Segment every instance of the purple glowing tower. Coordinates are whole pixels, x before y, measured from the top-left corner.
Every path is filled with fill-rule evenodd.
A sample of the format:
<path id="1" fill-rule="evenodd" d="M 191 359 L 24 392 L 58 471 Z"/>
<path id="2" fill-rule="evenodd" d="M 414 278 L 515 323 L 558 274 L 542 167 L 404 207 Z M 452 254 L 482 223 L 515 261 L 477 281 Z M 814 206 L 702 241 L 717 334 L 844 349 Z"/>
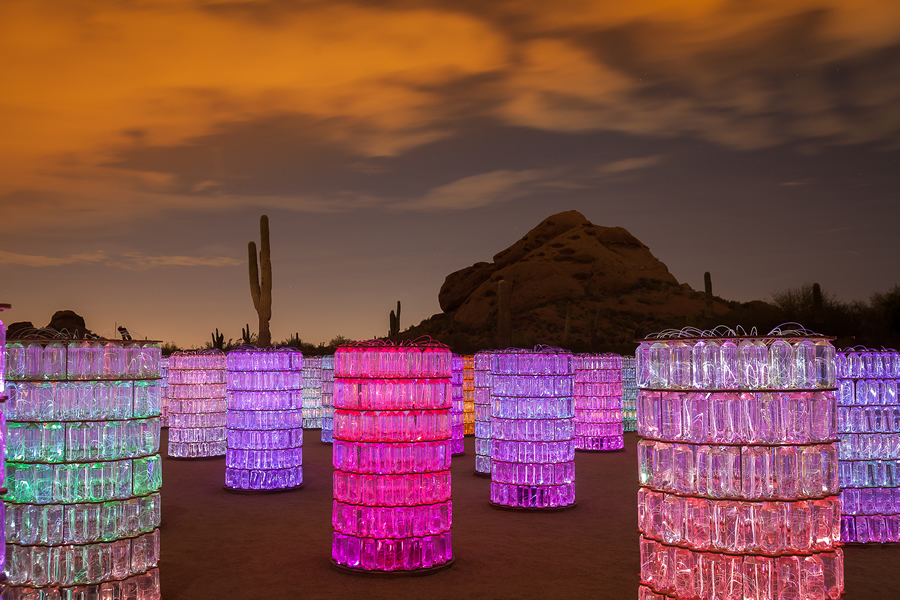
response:
<path id="1" fill-rule="evenodd" d="M 303 484 L 302 463 L 302 445 L 303 439 L 301 373 L 304 358 L 299 351 L 292 349 L 259 348 L 244 346 L 229 352 L 227 359 L 227 441 L 225 487 L 232 490 L 249 491 L 280 491 L 299 488 Z"/>
<path id="2" fill-rule="evenodd" d="M 622 357 L 616 354 L 579 354 L 574 356 L 575 441 L 575 450 L 596 451 L 611 451 L 620 450 L 624 448 L 622 397 L 623 392 L 622 379 Z"/>
<path id="3" fill-rule="evenodd" d="M 473 377 L 474 417 L 475 453 L 475 473 L 480 476 L 489 477 L 491 473 L 491 387 L 491 357 L 494 351 L 488 350 L 476 353 L 473 358 Z"/>
<path id="4" fill-rule="evenodd" d="M 448 567 L 453 561 L 451 538 L 452 510 L 450 476 L 451 456 L 450 393 L 451 353 L 445 346 L 432 342 L 397 346 L 372 341 L 338 348 L 335 355 L 333 521 L 332 563 L 339 568 L 360 572 L 420 572 Z"/>
<path id="5" fill-rule="evenodd" d="M 500 507 L 531 509 L 558 509 L 575 505 L 574 483 L 575 479 L 574 450 L 573 356 L 571 352 L 555 348 L 539 348 L 534 350 L 508 349 L 491 354 L 491 392 L 493 403 L 491 409 L 491 504 Z"/>
<path id="6" fill-rule="evenodd" d="M 639 461 L 638 521 L 640 530 L 641 578 L 639 600 L 715 598 L 742 600 L 799 600 L 839 598 L 843 591 L 843 556 L 840 547 L 840 509 L 835 439 L 834 352 L 829 340 L 803 330 L 756 337 L 724 337 L 692 332 L 644 340 L 637 351 Z"/>
<path id="7" fill-rule="evenodd" d="M 900 351 L 860 349 L 838 353 L 838 371 L 839 383 L 838 406 L 839 459 L 842 511 L 841 536 L 844 543 L 900 543 L 900 400 L 897 389 L 900 378 Z"/>

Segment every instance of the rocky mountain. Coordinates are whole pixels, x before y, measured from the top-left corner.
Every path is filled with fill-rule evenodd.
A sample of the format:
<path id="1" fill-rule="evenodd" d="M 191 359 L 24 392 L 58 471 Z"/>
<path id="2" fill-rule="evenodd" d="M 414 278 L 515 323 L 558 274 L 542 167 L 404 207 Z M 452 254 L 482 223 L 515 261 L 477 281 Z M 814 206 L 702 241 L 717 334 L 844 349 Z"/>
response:
<path id="1" fill-rule="evenodd" d="M 713 297 L 711 310 L 707 309 L 705 293 L 693 290 L 688 284 L 680 284 L 649 248 L 624 228 L 597 226 L 576 211 L 567 211 L 550 216 L 510 247 L 495 255 L 492 263 L 480 262 L 448 275 L 439 293 L 440 313 L 403 333 L 402 338 L 430 335 L 449 344 L 458 352 L 470 352 L 476 349 L 496 347 L 499 280 L 505 280 L 510 290 L 510 306 L 513 346 L 524 347 L 545 344 L 567 347 L 577 351 L 607 351 L 632 352 L 633 340 L 654 331 L 687 325 L 703 327 L 739 320 L 748 311 L 766 313 L 771 307 L 764 303 L 740 304 Z"/>
<path id="2" fill-rule="evenodd" d="M 497 283 L 503 278 L 511 288 L 510 307 L 514 315 L 560 300 L 572 301 L 621 293 L 637 286 L 644 280 L 654 280 L 665 284 L 678 285 L 677 281 L 645 245 L 623 228 L 596 226 L 577 211 L 567 211 L 549 217 L 512 246 L 494 256 L 492 263 L 479 263 L 448 275 L 439 294 L 440 306 L 445 313 L 455 311 L 455 319 L 462 324 L 477 327 L 485 323 L 497 306 Z"/>

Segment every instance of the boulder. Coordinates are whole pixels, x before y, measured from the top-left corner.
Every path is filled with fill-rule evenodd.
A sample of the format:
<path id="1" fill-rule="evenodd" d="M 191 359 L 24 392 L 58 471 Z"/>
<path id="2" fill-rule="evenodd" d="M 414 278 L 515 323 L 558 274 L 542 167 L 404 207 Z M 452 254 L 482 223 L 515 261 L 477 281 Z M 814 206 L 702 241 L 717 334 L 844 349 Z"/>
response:
<path id="1" fill-rule="evenodd" d="M 81 338 L 90 333 L 85 324 L 84 318 L 73 311 L 69 310 L 62 310 L 54 313 L 49 324 L 45 327 L 57 331 L 67 333 L 69 337 Z"/>
<path id="2" fill-rule="evenodd" d="M 653 256 L 648 247 L 623 228 L 598 226 L 589 222 L 578 211 L 567 211 L 550 216 L 514 244 L 493 257 L 493 263 L 482 262 L 448 275 L 439 293 L 439 303 L 445 312 L 455 311 L 455 319 L 462 324 L 475 327 L 483 326 L 492 314 L 496 314 L 497 284 L 503 278 L 510 287 L 510 309 L 513 314 L 524 312 L 549 303 L 623 292 L 638 286 L 642 280 L 655 280 L 667 284 L 679 285 L 665 265 Z"/>
<path id="3" fill-rule="evenodd" d="M 7 327 L 6 335 L 7 339 L 13 339 L 20 338 L 21 336 L 34 329 L 33 323 L 28 321 L 10 323 Z"/>

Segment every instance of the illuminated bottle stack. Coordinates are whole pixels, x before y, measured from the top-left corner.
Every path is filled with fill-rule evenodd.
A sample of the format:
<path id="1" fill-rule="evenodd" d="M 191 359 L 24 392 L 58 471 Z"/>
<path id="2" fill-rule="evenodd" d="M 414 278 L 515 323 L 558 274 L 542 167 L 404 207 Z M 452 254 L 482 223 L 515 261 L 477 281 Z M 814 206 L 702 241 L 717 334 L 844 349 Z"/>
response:
<path id="1" fill-rule="evenodd" d="M 464 435 L 473 435 L 475 432 L 476 410 L 474 392 L 474 355 L 463 356 L 463 378 L 462 382 L 463 400 L 463 413 Z"/>
<path id="2" fill-rule="evenodd" d="M 335 355 L 333 518 L 334 527 L 332 561 L 337 567 L 358 571 L 420 572 L 449 566 L 453 560 L 451 540 L 452 509 L 451 494 L 450 407 L 451 354 L 447 347 L 436 343 L 392 345 L 375 341 L 339 347 Z"/>
<path id="3" fill-rule="evenodd" d="M 168 378 L 168 368 L 169 358 L 163 355 L 160 360 L 160 379 L 161 411 L 160 419 L 161 421 L 161 427 L 168 428 L 168 409 L 169 401 Z"/>
<path id="4" fill-rule="evenodd" d="M 327 355 L 322 357 L 322 407 L 321 430 L 321 441 L 327 443 L 332 443 L 333 435 L 333 415 L 334 411 L 333 402 L 334 374 L 334 355 Z"/>
<path id="5" fill-rule="evenodd" d="M 625 432 L 635 431 L 637 418 L 636 402 L 638 391 L 636 380 L 635 364 L 635 360 L 634 356 L 625 356 L 623 359 L 622 376 L 623 386 L 623 427 Z"/>
<path id="6" fill-rule="evenodd" d="M 226 354 L 214 349 L 209 350 L 184 351 L 171 354 L 169 361 L 169 423 L 168 456 L 175 458 L 202 458 L 224 456 L 226 451 Z"/>
<path id="7" fill-rule="evenodd" d="M 7 409 L 1 405 L 7 401 L 7 394 L 5 382 L 6 360 L 6 331 L 5 324 L 0 319 L 0 465 L 4 465 L 0 470 L 0 489 L 3 489 L 5 474 L 6 457 L 5 452 L 7 433 L 5 413 Z M 5 573 L 6 563 L 6 552 L 5 527 L 0 530 L 0 574 Z M 5 505 L 0 501 L 0 522 L 5 522 Z M 0 312 L 11 307 L 7 304 L 0 304 Z M 5 577 L 5 576 L 0 576 L 0 584 Z"/>
<path id="8" fill-rule="evenodd" d="M 615 354 L 579 354 L 574 356 L 575 450 L 598 451 L 609 451 L 620 450 L 624 447 L 622 399 L 622 357 Z"/>
<path id="9" fill-rule="evenodd" d="M 575 506 L 574 420 L 574 377 L 572 353 L 563 349 L 541 347 L 534 350 L 508 349 L 492 353 L 491 358 L 491 504 L 502 507 L 533 509 L 556 509 Z"/>
<path id="10" fill-rule="evenodd" d="M 7 342 L 8 375 L 6 483 L 9 491 L 3 496 L 6 514 L 7 586 L 2 595 L 5 600 L 30 600 L 40 598 L 159 598 L 160 505 L 161 465 L 159 452 L 160 432 L 159 344 L 155 342 L 92 340 L 28 339 Z"/>
<path id="11" fill-rule="evenodd" d="M 292 349 L 259 348 L 244 346 L 229 352 L 227 356 L 227 444 L 225 485 L 228 489 L 244 491 L 269 491 L 299 488 L 303 484 L 302 463 L 302 444 L 303 440 L 301 374 L 304 358 L 299 351 Z"/>
<path id="12" fill-rule="evenodd" d="M 474 389 L 475 419 L 475 472 L 488 477 L 491 472 L 491 390 L 490 386 L 491 374 L 491 356 L 494 351 L 479 351 L 474 357 Z"/>
<path id="13" fill-rule="evenodd" d="M 451 428 L 452 432 L 451 441 L 451 453 L 454 455 L 460 455 L 464 454 L 464 429 L 463 418 L 464 414 L 463 375 L 464 364 L 463 357 L 455 354 L 451 358 L 451 396 L 452 400 L 451 415 Z"/>
<path id="14" fill-rule="evenodd" d="M 303 422 L 303 429 L 320 429 L 322 418 L 322 357 L 310 356 L 304 358 L 302 376 Z"/>
<path id="15" fill-rule="evenodd" d="M 842 511 L 842 540 L 846 543 L 885 543 L 900 542 L 900 400 L 897 389 L 900 378 L 900 353 L 892 350 L 863 350 L 842 351 L 838 356 L 839 385 L 838 406 L 839 459 Z"/>
<path id="16" fill-rule="evenodd" d="M 758 337 L 680 336 L 644 340 L 637 350 L 639 461 L 638 519 L 640 535 L 641 581 L 639 600 L 715 598 L 743 600 L 801 600 L 837 598 L 843 593 L 843 555 L 840 546 L 840 513 L 834 384 L 834 349 L 827 339 L 803 330 Z"/>

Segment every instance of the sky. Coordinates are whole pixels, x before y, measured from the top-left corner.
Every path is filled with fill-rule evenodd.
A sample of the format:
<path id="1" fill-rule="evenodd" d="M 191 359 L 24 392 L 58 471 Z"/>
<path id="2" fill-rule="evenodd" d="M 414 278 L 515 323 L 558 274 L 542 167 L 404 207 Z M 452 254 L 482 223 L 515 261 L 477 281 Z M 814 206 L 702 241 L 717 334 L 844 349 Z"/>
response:
<path id="1" fill-rule="evenodd" d="M 496 255 L 552 213 L 575 209 L 597 225 L 624 227 L 646 244 L 679 281 L 702 290 L 704 271 L 710 271 L 716 295 L 745 302 L 814 281 L 843 301 L 862 299 L 900 283 L 900 3 L 895 0 L 492 0 L 327 0 L 4 0 L 0 5 L 0 299 L 14 306 L 3 319 L 46 325 L 55 310 L 75 309 L 97 333 L 125 324 L 135 334 L 191 347 L 204 344 L 215 329 L 235 339 L 244 325 L 258 329 L 248 284 L 247 242 L 259 239 L 259 215 L 270 217 L 273 275 L 272 338 L 325 342 L 338 335 L 360 340 L 387 333 L 389 311 L 401 300 L 403 328 L 440 311 L 436 295 L 447 274 Z"/>

